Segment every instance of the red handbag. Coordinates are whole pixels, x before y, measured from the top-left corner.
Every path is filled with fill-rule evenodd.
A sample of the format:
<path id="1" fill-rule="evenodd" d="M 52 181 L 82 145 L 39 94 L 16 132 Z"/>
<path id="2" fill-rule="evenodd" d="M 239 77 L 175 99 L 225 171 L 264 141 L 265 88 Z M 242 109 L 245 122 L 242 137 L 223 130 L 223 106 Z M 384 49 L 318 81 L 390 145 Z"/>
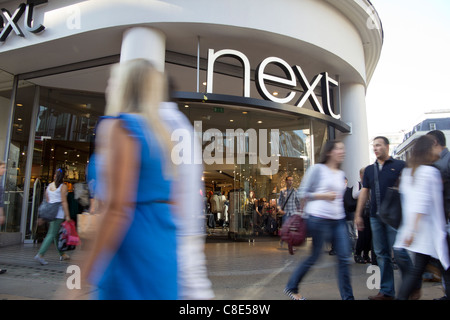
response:
<path id="1" fill-rule="evenodd" d="M 289 253 L 292 255 L 294 254 L 293 247 L 295 246 L 299 246 L 305 243 L 307 234 L 306 220 L 302 216 L 298 214 L 294 214 L 284 223 L 281 229 L 281 240 L 288 244 Z"/>

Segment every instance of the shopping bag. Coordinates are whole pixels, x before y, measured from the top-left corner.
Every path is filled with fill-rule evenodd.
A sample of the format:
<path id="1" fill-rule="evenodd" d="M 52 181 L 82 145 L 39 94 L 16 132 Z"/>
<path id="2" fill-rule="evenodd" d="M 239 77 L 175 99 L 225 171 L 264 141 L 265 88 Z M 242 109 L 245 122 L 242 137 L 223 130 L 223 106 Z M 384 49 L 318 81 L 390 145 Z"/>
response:
<path id="1" fill-rule="evenodd" d="M 294 214 L 282 225 L 281 232 L 281 240 L 287 243 L 288 245 L 289 252 L 291 255 L 294 254 L 293 247 L 302 245 L 305 241 L 307 236 L 306 220 L 299 214 Z"/>
<path id="2" fill-rule="evenodd" d="M 58 237 L 58 249 L 61 251 L 75 250 L 76 246 L 80 244 L 80 239 L 77 233 L 75 222 L 72 220 L 68 221 L 64 221 L 61 225 L 61 226 Z"/>
<path id="3" fill-rule="evenodd" d="M 78 234 L 81 239 L 93 239 L 96 233 L 96 232 L 100 217 L 98 214 L 91 214 L 87 212 L 83 212 L 83 213 L 77 215 L 77 230 Z"/>

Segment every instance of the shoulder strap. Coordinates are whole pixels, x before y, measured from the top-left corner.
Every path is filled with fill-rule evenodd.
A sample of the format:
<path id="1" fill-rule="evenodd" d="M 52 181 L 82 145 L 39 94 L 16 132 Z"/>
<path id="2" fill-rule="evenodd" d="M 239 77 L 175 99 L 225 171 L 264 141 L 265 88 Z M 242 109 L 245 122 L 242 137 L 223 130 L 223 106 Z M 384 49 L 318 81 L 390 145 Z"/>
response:
<path id="1" fill-rule="evenodd" d="M 292 188 L 291 191 L 288 196 L 282 207 L 283 212 L 284 210 L 284 209 L 288 201 L 294 190 L 294 188 Z"/>
<path id="2" fill-rule="evenodd" d="M 379 210 L 380 206 L 380 192 L 378 174 L 378 165 L 376 161 L 375 162 L 373 165 L 374 167 L 374 172 L 375 190 L 377 207 L 377 211 Z"/>

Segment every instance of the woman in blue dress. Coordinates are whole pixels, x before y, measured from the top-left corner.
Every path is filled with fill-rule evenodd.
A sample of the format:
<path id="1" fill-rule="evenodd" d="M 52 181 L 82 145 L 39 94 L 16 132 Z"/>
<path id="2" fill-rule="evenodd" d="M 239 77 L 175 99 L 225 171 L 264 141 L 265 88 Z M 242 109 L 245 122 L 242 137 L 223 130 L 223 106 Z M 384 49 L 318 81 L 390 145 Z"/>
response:
<path id="1" fill-rule="evenodd" d="M 107 300 L 128 299 L 148 299 L 169 300 L 178 299 L 177 284 L 176 230 L 171 211 L 170 197 L 171 185 L 175 173 L 170 156 L 171 137 L 159 118 L 158 107 L 164 97 L 165 89 L 165 77 L 146 60 L 138 59 L 122 63 L 114 67 L 108 85 L 106 115 L 99 123 L 96 136 L 96 172 L 97 176 L 96 195 L 100 203 L 99 210 L 102 219 L 97 232 L 97 236 L 90 249 L 81 274 L 99 289 L 98 298 Z"/>

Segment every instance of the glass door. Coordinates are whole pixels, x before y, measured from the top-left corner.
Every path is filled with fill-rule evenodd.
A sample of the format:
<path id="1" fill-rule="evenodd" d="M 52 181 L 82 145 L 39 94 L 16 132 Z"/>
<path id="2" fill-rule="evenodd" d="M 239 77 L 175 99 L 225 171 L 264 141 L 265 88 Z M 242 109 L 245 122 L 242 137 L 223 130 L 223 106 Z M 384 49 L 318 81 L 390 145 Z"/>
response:
<path id="1" fill-rule="evenodd" d="M 74 184 L 86 181 L 86 169 L 94 149 L 95 129 L 99 119 L 104 113 L 105 100 L 103 94 L 41 87 L 39 91 L 39 103 L 35 129 L 34 144 L 30 178 L 30 186 L 25 237 L 26 241 L 40 242 L 46 234 L 46 226 L 37 226 L 37 208 L 42 200 L 45 189 L 53 180 L 54 174 L 59 167 L 65 171 L 64 183 L 68 186 L 68 200 L 70 215 L 75 221 L 78 214 L 84 209 L 74 198 Z"/>

